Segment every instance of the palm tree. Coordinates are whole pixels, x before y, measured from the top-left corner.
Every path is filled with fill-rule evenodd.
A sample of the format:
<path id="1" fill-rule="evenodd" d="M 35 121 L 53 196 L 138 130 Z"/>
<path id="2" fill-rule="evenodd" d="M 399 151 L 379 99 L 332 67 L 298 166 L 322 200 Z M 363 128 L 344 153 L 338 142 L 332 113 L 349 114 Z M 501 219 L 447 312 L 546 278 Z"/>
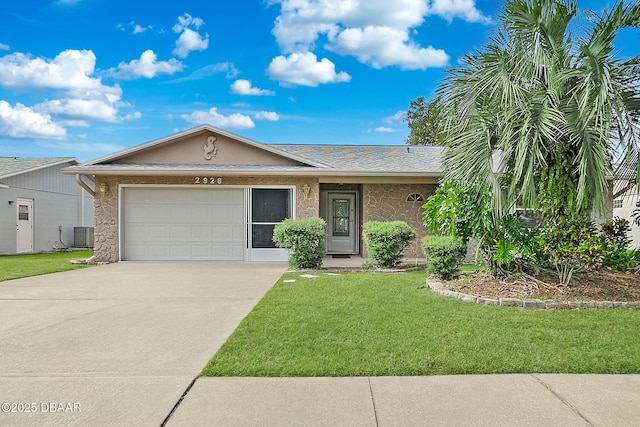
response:
<path id="1" fill-rule="evenodd" d="M 445 178 L 463 180 L 493 190 L 497 213 L 517 203 L 540 210 L 549 218 L 591 215 L 592 211 L 603 212 L 609 189 L 608 179 L 616 167 L 637 169 L 640 140 L 636 128 L 640 111 L 640 55 L 621 59 L 613 43 L 619 29 L 640 26 L 640 2 L 627 5 L 623 0 L 610 10 L 597 14 L 591 11 L 581 14 L 574 0 L 508 0 L 502 11 L 498 30 L 483 49 L 465 56 L 461 65 L 451 68 L 438 92 L 443 102 L 447 117 L 445 128 L 449 148 L 445 160 Z M 576 21 L 583 17 L 584 28 L 577 27 Z"/>

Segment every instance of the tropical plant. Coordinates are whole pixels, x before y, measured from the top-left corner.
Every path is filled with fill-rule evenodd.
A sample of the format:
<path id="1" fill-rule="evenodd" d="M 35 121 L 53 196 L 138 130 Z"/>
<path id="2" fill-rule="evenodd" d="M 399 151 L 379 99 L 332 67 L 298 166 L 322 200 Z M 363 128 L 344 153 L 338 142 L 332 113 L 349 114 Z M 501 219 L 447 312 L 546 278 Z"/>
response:
<path id="1" fill-rule="evenodd" d="M 630 236 L 631 228 L 629 221 L 623 218 L 616 217 L 601 224 L 601 238 L 603 249 L 603 265 L 619 271 L 624 271 L 631 267 L 630 263 L 637 255 L 634 251 L 630 251 L 629 247 L 632 241 Z"/>
<path id="2" fill-rule="evenodd" d="M 521 269 L 521 265 L 530 259 L 535 251 L 532 239 L 537 230 L 527 228 L 518 214 L 514 213 L 497 216 L 492 207 L 493 195 L 488 191 L 477 190 L 472 186 L 459 181 L 445 181 L 427 201 L 424 206 L 423 219 L 425 225 L 432 233 L 445 234 L 459 239 L 466 245 L 472 238 L 477 239 L 479 249 L 489 263 L 493 274 L 502 274 L 507 272 Z"/>
<path id="3" fill-rule="evenodd" d="M 537 240 L 538 245 L 537 262 L 544 267 L 555 269 L 558 276 L 560 285 L 568 285 L 574 273 L 586 269 L 602 267 L 603 253 L 600 237 L 594 223 L 589 220 L 574 219 L 570 221 L 563 221 L 545 229 L 540 233 Z"/>
<path id="4" fill-rule="evenodd" d="M 620 58 L 614 42 L 619 29 L 640 26 L 640 3 L 620 1 L 600 14 L 587 12 L 588 19 L 578 22 L 581 17 L 574 0 L 508 0 L 502 9 L 498 30 L 483 49 L 465 56 L 461 65 L 451 68 L 442 86 L 438 90 L 446 118 L 444 129 L 450 149 L 446 152 L 444 176 L 448 179 L 464 180 L 479 188 L 492 190 L 495 211 L 504 213 L 518 202 L 526 208 L 536 208 L 551 222 L 576 216 L 586 218 L 594 211 L 603 212 L 609 189 L 607 179 L 617 166 L 631 166 L 636 171 L 639 143 L 636 129 L 640 107 L 640 56 Z"/>
<path id="5" fill-rule="evenodd" d="M 483 236 L 487 230 L 494 226 L 494 218 L 491 201 L 492 197 L 490 192 L 474 190 L 471 186 L 460 181 L 445 181 L 439 186 L 434 194 L 428 198 L 423 207 L 423 221 L 425 225 L 432 233 L 445 234 L 460 238 L 466 244 L 471 238 Z"/>

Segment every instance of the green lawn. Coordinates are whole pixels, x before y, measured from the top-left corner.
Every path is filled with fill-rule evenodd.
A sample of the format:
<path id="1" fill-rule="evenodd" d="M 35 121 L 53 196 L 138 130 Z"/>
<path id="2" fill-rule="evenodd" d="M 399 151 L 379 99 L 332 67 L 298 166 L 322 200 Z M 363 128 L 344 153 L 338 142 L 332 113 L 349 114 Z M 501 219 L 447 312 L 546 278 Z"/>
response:
<path id="1" fill-rule="evenodd" d="M 8 256 L 0 256 L 0 281 L 64 271 L 88 267 L 85 265 L 73 265 L 69 263 L 70 260 L 81 259 L 87 259 L 93 255 L 93 251 L 73 251 L 71 252 L 62 252 L 42 254 L 36 254 Z"/>
<path id="2" fill-rule="evenodd" d="M 315 279 L 300 278 L 301 273 L 287 273 L 257 305 L 203 370 L 203 376 L 375 376 L 501 373 L 640 373 L 640 311 L 615 309 L 599 310 L 540 310 L 485 306 L 463 302 L 436 294 L 425 287 L 425 271 L 398 274 L 350 273 L 333 276 L 321 271 Z M 295 283 L 284 283 L 288 279 L 295 279 Z"/>

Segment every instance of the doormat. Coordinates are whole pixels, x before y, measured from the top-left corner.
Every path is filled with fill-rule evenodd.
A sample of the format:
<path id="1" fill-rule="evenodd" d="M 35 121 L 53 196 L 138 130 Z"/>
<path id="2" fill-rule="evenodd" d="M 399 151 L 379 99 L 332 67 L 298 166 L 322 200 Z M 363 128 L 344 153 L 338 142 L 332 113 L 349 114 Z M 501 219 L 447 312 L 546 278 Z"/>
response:
<path id="1" fill-rule="evenodd" d="M 350 257 L 350 255 L 346 254 L 334 254 L 333 253 L 332 258 L 340 258 L 349 259 Z"/>

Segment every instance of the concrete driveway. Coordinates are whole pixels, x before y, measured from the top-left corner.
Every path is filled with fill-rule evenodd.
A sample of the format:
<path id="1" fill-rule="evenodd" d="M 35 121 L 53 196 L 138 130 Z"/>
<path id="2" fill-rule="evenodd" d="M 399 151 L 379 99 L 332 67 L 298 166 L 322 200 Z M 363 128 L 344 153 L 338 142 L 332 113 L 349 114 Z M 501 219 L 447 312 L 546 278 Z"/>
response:
<path id="1" fill-rule="evenodd" d="M 240 322 L 288 267 L 283 263 L 204 263 L 120 263 L 0 283 L 0 425 L 160 425 L 200 371 Z"/>

